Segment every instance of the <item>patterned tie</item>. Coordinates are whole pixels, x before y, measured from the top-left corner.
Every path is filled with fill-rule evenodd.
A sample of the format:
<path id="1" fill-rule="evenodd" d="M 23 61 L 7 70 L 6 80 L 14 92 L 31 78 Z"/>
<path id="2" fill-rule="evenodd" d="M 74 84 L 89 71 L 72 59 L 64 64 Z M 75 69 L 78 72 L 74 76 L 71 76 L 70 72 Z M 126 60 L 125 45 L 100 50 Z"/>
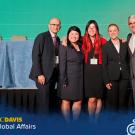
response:
<path id="1" fill-rule="evenodd" d="M 56 36 L 52 38 L 53 40 L 54 46 L 58 45 L 57 44 L 57 40 Z"/>
<path id="2" fill-rule="evenodd" d="M 55 36 L 56 37 L 52 37 L 55 50 L 55 55 L 58 56 L 58 46 L 57 37 Z"/>

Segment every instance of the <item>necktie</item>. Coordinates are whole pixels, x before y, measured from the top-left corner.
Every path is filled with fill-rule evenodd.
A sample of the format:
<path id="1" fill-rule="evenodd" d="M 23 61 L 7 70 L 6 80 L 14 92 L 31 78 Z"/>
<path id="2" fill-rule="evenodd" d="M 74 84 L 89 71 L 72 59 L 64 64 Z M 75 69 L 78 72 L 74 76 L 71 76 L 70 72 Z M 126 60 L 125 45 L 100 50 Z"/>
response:
<path id="1" fill-rule="evenodd" d="M 55 47 L 57 44 L 57 38 L 56 37 L 57 36 L 53 37 L 53 42 Z"/>
<path id="2" fill-rule="evenodd" d="M 55 50 L 55 55 L 58 56 L 58 46 L 57 37 L 55 36 L 56 37 L 52 37 Z"/>

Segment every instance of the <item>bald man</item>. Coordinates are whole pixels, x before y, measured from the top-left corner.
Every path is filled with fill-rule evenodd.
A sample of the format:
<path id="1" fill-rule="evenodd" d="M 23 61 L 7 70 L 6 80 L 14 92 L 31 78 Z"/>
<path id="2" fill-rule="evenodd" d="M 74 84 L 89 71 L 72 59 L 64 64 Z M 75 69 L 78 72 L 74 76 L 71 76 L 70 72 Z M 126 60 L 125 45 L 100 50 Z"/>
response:
<path id="1" fill-rule="evenodd" d="M 55 89 L 58 79 L 58 47 L 60 43 L 60 40 L 57 34 L 59 31 L 61 27 L 61 21 L 57 18 L 52 18 L 49 23 L 48 26 L 49 30 L 46 32 L 40 33 L 35 39 L 33 48 L 32 53 L 32 66 L 31 70 L 30 75 L 29 77 L 33 80 L 34 80 L 38 89 L 37 104 L 38 113 L 39 112 L 48 113 L 49 111 L 49 98 L 51 90 Z"/>

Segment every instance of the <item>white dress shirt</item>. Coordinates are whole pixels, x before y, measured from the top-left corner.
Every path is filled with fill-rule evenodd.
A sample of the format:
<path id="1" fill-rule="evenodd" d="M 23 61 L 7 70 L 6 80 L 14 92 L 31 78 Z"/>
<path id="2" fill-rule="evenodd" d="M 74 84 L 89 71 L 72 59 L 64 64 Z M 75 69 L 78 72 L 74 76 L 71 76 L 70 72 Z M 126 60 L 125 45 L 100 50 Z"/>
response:
<path id="1" fill-rule="evenodd" d="M 132 35 L 129 42 L 129 47 L 132 53 L 133 54 L 135 50 L 135 35 Z"/>
<path id="2" fill-rule="evenodd" d="M 57 35 L 50 31 L 49 31 L 51 35 L 52 38 L 57 36 Z"/>
<path id="3" fill-rule="evenodd" d="M 119 54 L 120 48 L 120 44 L 114 44 L 114 46 L 116 49 Z"/>

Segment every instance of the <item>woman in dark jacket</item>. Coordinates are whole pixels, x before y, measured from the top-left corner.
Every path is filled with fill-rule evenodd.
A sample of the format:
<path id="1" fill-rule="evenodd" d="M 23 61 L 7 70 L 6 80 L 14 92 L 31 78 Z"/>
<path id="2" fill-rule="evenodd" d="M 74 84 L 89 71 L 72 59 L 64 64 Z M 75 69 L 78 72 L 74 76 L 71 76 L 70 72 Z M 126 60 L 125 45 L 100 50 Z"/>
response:
<path id="1" fill-rule="evenodd" d="M 103 76 L 106 87 L 108 89 L 106 95 L 106 105 L 107 109 L 115 110 L 115 111 L 119 110 L 123 110 L 127 108 L 128 104 L 128 92 L 129 74 L 129 64 L 128 51 L 128 47 L 126 43 L 122 43 L 122 42 L 118 37 L 119 31 L 119 27 L 115 24 L 110 24 L 108 27 L 108 31 L 110 38 L 110 39 L 106 44 L 106 45 L 102 47 L 103 57 L 103 65 L 102 63 L 103 69 Z"/>
<path id="2" fill-rule="evenodd" d="M 62 100 L 61 109 L 64 116 L 66 120 L 69 120 L 70 116 L 70 108 L 72 101 L 73 103 L 72 107 L 73 117 L 75 119 L 77 119 L 79 115 L 81 110 L 81 106 L 83 95 L 83 56 L 81 46 L 81 33 L 79 28 L 75 26 L 71 26 L 73 27 L 70 27 L 67 33 L 67 47 L 64 47 L 62 44 L 60 47 L 59 58 L 60 56 L 60 97 Z"/>

